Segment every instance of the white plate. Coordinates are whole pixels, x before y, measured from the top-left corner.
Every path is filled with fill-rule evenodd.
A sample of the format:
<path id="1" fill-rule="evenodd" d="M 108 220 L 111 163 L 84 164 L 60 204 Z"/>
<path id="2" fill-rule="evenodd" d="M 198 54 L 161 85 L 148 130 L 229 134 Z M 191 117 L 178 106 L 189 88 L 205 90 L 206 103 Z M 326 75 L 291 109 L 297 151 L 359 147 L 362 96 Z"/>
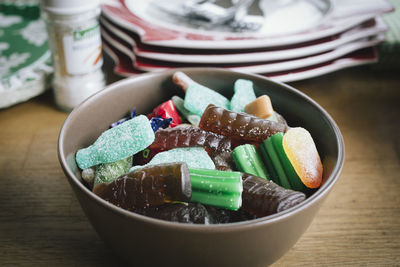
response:
<path id="1" fill-rule="evenodd" d="M 110 46 L 124 54 L 133 62 L 133 66 L 136 70 L 145 71 L 159 71 L 176 67 L 186 67 L 213 66 L 222 67 L 236 71 L 255 73 L 270 73 L 286 71 L 310 66 L 327 62 L 346 55 L 360 49 L 375 46 L 384 40 L 383 33 L 372 37 L 362 39 L 345 44 L 327 52 L 318 54 L 313 56 L 290 60 L 286 60 L 269 63 L 263 63 L 259 64 L 249 63 L 232 65 L 224 64 L 213 65 L 209 64 L 202 65 L 198 64 L 174 63 L 152 60 L 146 60 L 135 56 L 131 48 L 111 38 L 103 32 L 102 36 L 105 42 Z"/>
<path id="2" fill-rule="evenodd" d="M 210 24 L 200 20 L 186 19 L 180 14 L 184 13 L 184 5 L 187 4 L 187 0 L 168 0 L 168 2 L 156 0 L 124 0 L 122 2 L 132 14 L 140 18 L 141 20 L 149 22 L 160 27 L 178 31 L 194 33 L 207 36 L 210 35 L 231 37 L 260 36 L 269 36 L 286 35 L 308 30 L 318 27 L 330 14 L 332 10 L 332 0 L 257 0 L 252 2 L 247 11 L 242 17 L 240 21 L 246 21 L 258 24 L 259 29 L 247 30 L 243 29 L 235 30 L 231 26 L 222 24 Z M 203 5 L 203 12 L 207 13 L 204 9 L 204 6 L 208 6 L 208 14 L 214 11 L 220 6 L 228 6 L 232 4 L 233 0 L 213 0 Z M 268 16 L 263 15 L 268 12 Z"/>
<path id="3" fill-rule="evenodd" d="M 325 63 L 305 68 L 292 70 L 288 72 L 278 73 L 272 74 L 264 73 L 264 75 L 274 80 L 282 82 L 292 82 L 316 77 L 342 69 L 361 65 L 375 63 L 378 59 L 377 53 L 374 47 L 363 49 L 350 54 Z M 115 63 L 114 72 L 121 76 L 127 77 L 142 74 L 143 72 L 133 69 L 132 62 L 127 56 L 104 43 L 103 47 L 105 52 L 113 59 Z"/>
<path id="4" fill-rule="evenodd" d="M 149 21 L 141 17 L 144 14 L 135 14 L 134 4 L 133 0 L 120 0 L 102 6 L 102 14 L 120 27 L 138 34 L 142 43 L 152 45 L 163 47 L 185 48 L 198 49 L 238 49 L 263 48 L 301 43 L 326 37 L 345 31 L 363 22 L 373 18 L 379 14 L 393 10 L 392 6 L 384 0 L 332 0 L 333 5 L 333 9 L 329 17 L 316 27 L 302 32 L 284 35 L 265 35 L 255 32 L 242 34 L 234 33 L 229 33 L 223 34 L 201 30 L 187 29 L 183 29 L 178 26 L 174 28 L 169 28 L 172 24 L 157 24 L 156 19 Z"/>
<path id="5" fill-rule="evenodd" d="M 300 46 L 288 46 L 281 49 L 269 49 L 253 52 L 244 53 L 240 51 L 236 53 L 210 51 L 206 53 L 206 50 L 199 50 L 197 54 L 192 51 L 187 53 L 168 51 L 158 51 L 154 48 L 143 45 L 138 41 L 138 36 L 126 30 L 120 28 L 106 19 L 101 17 L 102 33 L 105 39 L 109 41 L 112 39 L 121 43 L 125 42 L 132 51 L 134 55 L 143 58 L 161 61 L 197 64 L 244 63 L 249 62 L 253 63 L 267 61 L 284 60 L 313 55 L 325 52 L 347 43 L 363 38 L 381 33 L 387 30 L 386 26 L 380 18 L 371 20 L 361 25 L 358 25 L 349 30 L 321 40 L 317 40 L 308 45 Z"/>

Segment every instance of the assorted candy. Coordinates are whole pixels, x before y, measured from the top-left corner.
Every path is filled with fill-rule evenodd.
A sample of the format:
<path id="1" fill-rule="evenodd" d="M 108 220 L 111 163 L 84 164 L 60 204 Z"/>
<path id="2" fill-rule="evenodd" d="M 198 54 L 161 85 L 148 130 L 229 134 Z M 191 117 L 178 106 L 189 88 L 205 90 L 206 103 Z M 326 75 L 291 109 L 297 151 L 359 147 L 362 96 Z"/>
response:
<path id="1" fill-rule="evenodd" d="M 82 178 L 87 186 L 97 195 L 107 201 L 121 208 L 150 217 L 176 222 L 204 224 L 227 223 L 253 219 L 277 213 L 295 206 L 305 200 L 306 196 L 321 185 L 323 168 L 316 146 L 309 132 L 303 128 L 290 128 L 283 117 L 275 111 L 269 96 L 265 95 L 256 98 L 252 81 L 240 79 L 233 84 L 233 95 L 230 101 L 224 96 L 194 81 L 183 72 L 176 72 L 172 77 L 175 84 L 182 88 L 185 98 L 175 96 L 155 107 L 149 115 L 136 115 L 136 110 L 112 124 L 111 128 L 102 133 L 94 143 L 86 148 L 79 149 L 76 154 L 76 163 L 82 171 Z"/>

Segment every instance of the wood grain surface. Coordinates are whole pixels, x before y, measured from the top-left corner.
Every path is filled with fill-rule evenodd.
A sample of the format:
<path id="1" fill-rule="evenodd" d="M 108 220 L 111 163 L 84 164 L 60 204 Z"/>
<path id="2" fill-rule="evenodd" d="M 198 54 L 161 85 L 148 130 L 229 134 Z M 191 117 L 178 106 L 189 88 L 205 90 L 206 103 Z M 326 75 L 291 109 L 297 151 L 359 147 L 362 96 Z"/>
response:
<path id="1" fill-rule="evenodd" d="M 293 248 L 273 266 L 400 266 L 400 74 L 378 72 L 368 67 L 359 67 L 292 84 L 321 104 L 335 119 L 344 136 L 346 148 L 346 161 L 341 177 L 309 228 Z M 124 266 L 114 256 L 92 228 L 82 211 L 60 167 L 57 156 L 57 140 L 59 131 L 67 115 L 54 107 L 51 91 L 25 103 L 0 111 L 0 266 Z"/>

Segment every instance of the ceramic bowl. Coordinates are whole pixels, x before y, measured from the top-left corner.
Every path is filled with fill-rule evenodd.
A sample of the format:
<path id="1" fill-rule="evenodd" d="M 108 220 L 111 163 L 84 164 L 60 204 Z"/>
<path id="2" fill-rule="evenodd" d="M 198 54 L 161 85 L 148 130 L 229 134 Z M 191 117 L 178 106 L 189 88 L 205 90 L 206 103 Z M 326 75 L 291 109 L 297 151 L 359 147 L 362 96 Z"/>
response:
<path id="1" fill-rule="evenodd" d="M 141 75 L 116 82 L 88 99 L 70 113 L 63 126 L 59 135 L 58 152 L 60 163 L 85 213 L 96 231 L 115 253 L 116 257 L 136 266 L 266 266 L 276 261 L 294 245 L 310 224 L 338 178 L 344 162 L 344 143 L 338 127 L 326 111 L 308 96 L 287 85 L 273 81 L 261 76 L 211 68 L 188 68 L 179 70 L 184 72 L 194 80 L 225 95 L 230 99 L 234 82 L 239 78 L 253 80 L 256 95 L 269 94 L 276 110 L 285 117 L 290 126 L 301 126 L 309 130 L 314 139 L 324 165 L 323 184 L 316 192 L 299 205 L 277 214 L 253 220 L 227 224 L 213 225 L 196 225 L 170 222 L 143 216 L 117 207 L 96 196 L 81 181 L 80 172 L 75 163 L 74 156 L 77 150 L 92 144 L 103 131 L 136 106 L 137 113 L 147 114 L 157 105 L 175 95 L 183 95 L 182 91 L 171 81 L 172 74 L 179 69 Z"/>

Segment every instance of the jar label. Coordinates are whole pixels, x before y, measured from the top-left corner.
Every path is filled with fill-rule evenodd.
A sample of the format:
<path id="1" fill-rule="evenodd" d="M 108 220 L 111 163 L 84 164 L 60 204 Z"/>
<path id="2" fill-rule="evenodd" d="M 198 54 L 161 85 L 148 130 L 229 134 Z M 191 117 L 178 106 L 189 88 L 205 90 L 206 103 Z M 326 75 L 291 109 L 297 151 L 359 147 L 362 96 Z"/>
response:
<path id="1" fill-rule="evenodd" d="M 85 74 L 97 69 L 101 67 L 103 62 L 102 59 L 102 51 L 99 25 L 97 22 L 94 26 L 86 28 L 73 31 L 72 35 L 68 35 L 63 37 L 64 49 L 64 55 L 65 59 L 66 71 L 70 74 L 74 75 Z"/>

